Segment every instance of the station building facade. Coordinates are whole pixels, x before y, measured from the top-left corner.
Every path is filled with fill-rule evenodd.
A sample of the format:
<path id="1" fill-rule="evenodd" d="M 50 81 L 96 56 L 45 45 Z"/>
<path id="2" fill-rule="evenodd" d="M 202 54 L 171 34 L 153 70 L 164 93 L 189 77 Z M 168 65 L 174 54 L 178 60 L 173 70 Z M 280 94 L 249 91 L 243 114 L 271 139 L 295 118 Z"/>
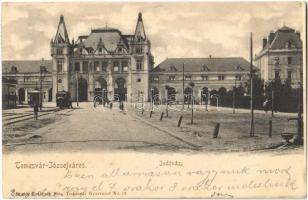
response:
<path id="1" fill-rule="evenodd" d="M 142 14 L 139 13 L 134 34 L 128 35 L 123 34 L 117 29 L 107 27 L 94 29 L 87 35 L 79 36 L 77 40 L 70 41 L 63 16 L 61 16 L 55 37 L 50 41 L 52 62 L 53 97 L 53 101 L 55 101 L 57 91 L 69 91 L 71 95 L 72 100 L 76 101 L 78 96 L 79 101 L 92 101 L 98 95 L 102 95 L 108 99 L 134 101 L 141 95 L 148 96 L 149 86 L 149 73 L 155 63 L 151 51 L 151 44 L 146 35 L 143 23 Z"/>
<path id="2" fill-rule="evenodd" d="M 166 101 L 167 99 L 180 102 L 188 101 L 192 93 L 197 102 L 203 101 L 208 92 L 215 90 L 217 91 L 223 86 L 226 90 L 230 90 L 241 85 L 244 86 L 244 83 L 249 79 L 250 63 L 242 57 L 214 57 L 210 56 L 206 58 L 167 58 L 151 71 L 151 92 L 156 100 Z"/>
<path id="3" fill-rule="evenodd" d="M 15 81 L 15 90 L 16 100 L 17 104 L 28 104 L 30 100 L 30 92 L 37 89 L 42 91 L 42 100 L 46 102 L 48 101 L 52 101 L 53 84 L 52 81 L 52 60 L 20 60 L 16 61 L 12 60 L 6 60 L 2 62 L 2 79 L 10 81 Z"/>
<path id="4" fill-rule="evenodd" d="M 300 37 L 300 33 L 289 27 L 284 26 L 275 32 L 271 31 L 268 36 L 269 37 L 263 38 L 263 46 L 261 51 L 256 55 L 254 60 L 257 68 L 259 69 L 261 78 L 266 82 L 274 80 L 279 78 L 283 81 L 290 80 L 292 87 L 299 87 L 300 83 L 302 83 L 303 75 L 303 61 L 302 42 Z"/>

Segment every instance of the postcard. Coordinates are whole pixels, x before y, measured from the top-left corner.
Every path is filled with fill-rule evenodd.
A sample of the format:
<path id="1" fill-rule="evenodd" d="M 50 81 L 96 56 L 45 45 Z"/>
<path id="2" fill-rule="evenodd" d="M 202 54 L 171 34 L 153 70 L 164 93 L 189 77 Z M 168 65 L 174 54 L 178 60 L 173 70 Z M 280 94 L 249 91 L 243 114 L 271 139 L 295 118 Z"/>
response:
<path id="1" fill-rule="evenodd" d="M 2 140 L 3 170 L 3 197 L 20 199 L 113 198 L 288 198 L 306 198 L 306 119 L 306 2 L 142 2 L 36 2 L 2 3 L 2 63 Z"/>

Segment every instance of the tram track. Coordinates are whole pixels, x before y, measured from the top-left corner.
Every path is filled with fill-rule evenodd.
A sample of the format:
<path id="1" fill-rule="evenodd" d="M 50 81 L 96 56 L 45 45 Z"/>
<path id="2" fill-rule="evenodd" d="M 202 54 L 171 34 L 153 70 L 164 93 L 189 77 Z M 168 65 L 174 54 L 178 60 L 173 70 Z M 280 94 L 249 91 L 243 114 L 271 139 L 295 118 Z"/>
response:
<path id="1" fill-rule="evenodd" d="M 12 118 L 6 119 L 3 120 L 3 124 L 4 126 L 9 125 L 15 124 L 21 122 L 29 120 L 34 118 L 34 115 L 32 114 L 24 114 L 24 115 Z M 60 111 L 64 111 L 60 109 L 53 109 L 55 110 L 50 110 L 46 111 L 41 114 L 40 113 L 39 111 L 38 117 L 46 116 L 47 115 L 59 112 Z M 66 113 L 72 112 L 74 110 L 67 110 L 69 111 L 65 112 Z"/>

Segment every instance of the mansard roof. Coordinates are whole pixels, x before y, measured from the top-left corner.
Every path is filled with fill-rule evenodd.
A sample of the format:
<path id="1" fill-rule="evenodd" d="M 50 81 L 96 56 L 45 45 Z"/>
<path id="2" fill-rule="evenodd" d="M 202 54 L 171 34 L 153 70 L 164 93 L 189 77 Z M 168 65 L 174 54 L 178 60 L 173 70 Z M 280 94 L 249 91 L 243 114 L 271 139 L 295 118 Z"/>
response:
<path id="1" fill-rule="evenodd" d="M 10 73 L 12 68 L 12 67 L 16 67 L 19 74 L 20 73 L 39 73 L 40 67 L 41 65 L 45 66 L 48 72 L 52 72 L 52 60 L 43 60 L 45 61 L 39 60 L 5 60 L 3 61 L 2 62 L 2 74 L 5 75 L 5 73 Z"/>
<path id="2" fill-rule="evenodd" d="M 87 36 L 80 36 L 79 39 L 82 39 L 83 44 L 86 48 L 90 48 L 97 49 L 98 44 L 102 43 L 106 49 L 107 51 L 112 52 L 116 50 L 119 44 L 123 44 L 128 48 L 127 42 L 126 39 L 121 33 L 118 29 L 116 29 L 109 27 L 105 27 L 107 28 L 92 29 L 90 34 Z"/>
<path id="3" fill-rule="evenodd" d="M 248 61 L 241 57 L 213 57 L 209 58 L 168 58 L 158 65 L 157 67 L 153 68 L 152 72 L 156 72 L 171 71 L 176 69 L 176 71 L 181 72 L 182 72 L 183 66 L 184 63 L 185 71 L 188 72 L 204 72 L 202 71 L 211 72 L 232 72 L 241 71 L 245 72 L 245 71 L 249 72 L 250 68 L 250 64 Z"/>
<path id="4" fill-rule="evenodd" d="M 295 48 L 299 49 L 302 48 L 302 42 L 300 38 L 296 33 L 294 29 L 289 28 L 285 26 L 284 26 L 275 33 L 275 35 L 274 39 L 270 45 L 270 48 L 273 49 L 285 49 L 286 45 L 286 43 L 290 41 L 294 43 L 295 47 Z"/>
<path id="5" fill-rule="evenodd" d="M 274 33 L 275 32 L 271 32 L 267 40 L 265 37 L 267 43 L 256 57 L 257 59 L 260 55 L 261 56 L 266 52 L 270 50 L 285 49 L 287 49 L 287 43 L 289 42 L 291 43 L 293 47 L 290 49 L 302 49 L 302 42 L 300 38 L 300 33 L 295 31 L 296 30 L 286 26 L 284 26 L 280 28 Z M 273 38 L 271 38 L 271 35 L 273 35 Z"/>

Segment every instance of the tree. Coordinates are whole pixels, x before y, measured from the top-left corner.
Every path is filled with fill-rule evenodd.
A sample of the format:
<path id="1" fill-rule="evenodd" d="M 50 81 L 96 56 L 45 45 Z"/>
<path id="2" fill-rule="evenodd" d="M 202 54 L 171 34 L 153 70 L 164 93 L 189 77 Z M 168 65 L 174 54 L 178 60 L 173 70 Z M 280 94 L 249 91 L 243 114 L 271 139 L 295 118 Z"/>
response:
<path id="1" fill-rule="evenodd" d="M 221 96 L 226 96 L 227 92 L 226 88 L 222 87 L 220 87 L 218 91 L 218 94 Z"/>
<path id="2" fill-rule="evenodd" d="M 264 92 L 264 80 L 262 79 L 258 76 L 254 74 L 253 75 L 253 95 L 256 96 L 263 96 Z M 250 89 L 251 89 L 250 85 L 250 81 L 249 79 L 246 83 L 245 81 L 245 87 L 248 95 L 249 93 L 250 95 Z"/>

